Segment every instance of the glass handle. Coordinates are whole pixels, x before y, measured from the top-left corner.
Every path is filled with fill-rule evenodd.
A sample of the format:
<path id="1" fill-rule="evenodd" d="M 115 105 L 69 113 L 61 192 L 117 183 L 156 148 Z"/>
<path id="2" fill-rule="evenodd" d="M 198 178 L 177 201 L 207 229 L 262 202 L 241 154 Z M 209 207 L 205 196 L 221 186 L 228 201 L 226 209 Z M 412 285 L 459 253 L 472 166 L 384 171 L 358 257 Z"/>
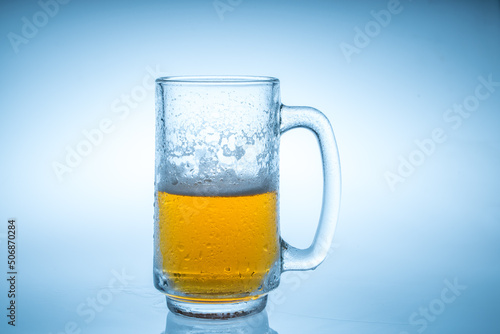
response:
<path id="1" fill-rule="evenodd" d="M 324 185 L 322 207 L 320 219 L 314 239 L 310 247 L 306 249 L 299 249 L 292 246 L 282 239 L 281 240 L 282 271 L 297 270 L 308 270 L 315 269 L 326 257 L 331 246 L 337 222 L 340 204 L 341 183 L 340 164 L 338 150 L 334 134 L 330 123 L 326 116 L 318 110 L 310 107 L 293 107 L 281 105 L 281 121 L 280 132 L 283 133 L 291 129 L 299 127 L 310 129 L 317 137 L 320 147 L 322 159 Z"/>

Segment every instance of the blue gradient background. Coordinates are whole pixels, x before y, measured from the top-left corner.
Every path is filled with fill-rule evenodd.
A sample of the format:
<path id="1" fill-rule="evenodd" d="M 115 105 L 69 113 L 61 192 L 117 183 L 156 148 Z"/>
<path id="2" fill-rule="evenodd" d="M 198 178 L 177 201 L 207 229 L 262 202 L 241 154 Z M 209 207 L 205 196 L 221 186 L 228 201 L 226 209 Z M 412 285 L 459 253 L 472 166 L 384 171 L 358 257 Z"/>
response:
<path id="1" fill-rule="evenodd" d="M 246 74 L 275 76 L 281 80 L 282 100 L 287 105 L 310 105 L 323 111 L 330 118 L 336 134 L 343 168 L 343 199 L 333 252 L 315 272 L 283 274 L 281 287 L 272 293 L 268 311 L 270 328 L 282 333 L 499 333 L 500 231 L 500 87 L 455 131 L 442 118 L 447 109 L 474 93 L 480 75 L 500 82 L 500 10 L 499 1 L 401 1 L 402 11 L 348 62 L 340 48 L 342 42 L 353 44 L 356 26 L 362 28 L 372 19 L 369 11 L 387 9 L 387 1 L 306 1 L 300 0 L 241 1 L 220 19 L 211 1 L 72 1 L 59 7 L 59 12 L 15 53 L 7 36 L 10 32 L 21 34 L 23 16 L 31 19 L 41 9 L 36 1 L 2 1 L 0 5 L 0 90 L 0 181 L 0 261 L 4 278 L 6 269 L 6 219 L 18 219 L 18 270 L 17 327 L 6 326 L 7 286 L 3 277 L 0 286 L 1 333 L 63 333 L 72 321 L 81 333 L 162 333 L 168 325 L 164 298 L 152 287 L 152 216 L 154 153 L 154 95 L 152 89 L 125 118 L 114 112 L 111 104 L 141 85 L 150 68 L 160 67 L 159 75 L 218 74 Z M 319 150 L 311 133 L 298 129 L 283 136 L 281 158 L 281 229 L 285 240 L 298 247 L 309 246 L 320 212 L 322 179 Z M 417 147 L 414 141 L 430 137 L 433 128 L 442 128 L 448 136 L 412 175 L 391 192 L 383 173 L 397 171 L 399 155 L 407 158 Z M 52 168 L 53 161 L 64 162 L 67 146 L 74 147 L 84 138 L 81 131 L 96 128 L 103 118 L 112 119 L 113 131 L 60 182 Z M 445 279 L 468 287 L 424 328 L 409 321 L 412 314 L 440 299 Z M 134 277 L 91 319 L 76 312 L 79 305 L 103 293 L 115 270 Z"/>

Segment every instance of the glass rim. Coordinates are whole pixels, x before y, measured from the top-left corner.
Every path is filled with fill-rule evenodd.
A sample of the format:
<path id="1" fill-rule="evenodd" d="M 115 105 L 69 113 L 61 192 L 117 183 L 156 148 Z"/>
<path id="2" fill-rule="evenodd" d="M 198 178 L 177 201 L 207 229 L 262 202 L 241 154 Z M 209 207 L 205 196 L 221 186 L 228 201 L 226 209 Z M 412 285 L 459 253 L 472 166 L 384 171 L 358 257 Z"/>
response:
<path id="1" fill-rule="evenodd" d="M 194 76 L 172 76 L 160 77 L 155 80 L 156 83 L 166 84 L 171 83 L 184 84 L 207 85 L 234 85 L 257 84 L 279 83 L 279 79 L 274 77 L 262 76 L 234 75 L 198 75 Z"/>

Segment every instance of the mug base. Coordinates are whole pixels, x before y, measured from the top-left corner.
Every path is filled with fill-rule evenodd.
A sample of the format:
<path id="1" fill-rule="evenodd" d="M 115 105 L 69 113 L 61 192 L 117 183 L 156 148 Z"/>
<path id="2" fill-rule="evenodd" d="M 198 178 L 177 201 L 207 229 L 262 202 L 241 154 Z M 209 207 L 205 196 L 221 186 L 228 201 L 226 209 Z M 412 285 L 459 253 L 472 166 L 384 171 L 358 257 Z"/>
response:
<path id="1" fill-rule="evenodd" d="M 198 318 L 213 319 L 226 319 L 240 317 L 255 314 L 262 311 L 266 307 L 267 301 L 267 295 L 259 296 L 253 298 L 241 299 L 212 300 L 198 299 L 190 299 L 190 298 L 167 295 L 166 298 L 167 306 L 171 312 L 185 316 Z"/>

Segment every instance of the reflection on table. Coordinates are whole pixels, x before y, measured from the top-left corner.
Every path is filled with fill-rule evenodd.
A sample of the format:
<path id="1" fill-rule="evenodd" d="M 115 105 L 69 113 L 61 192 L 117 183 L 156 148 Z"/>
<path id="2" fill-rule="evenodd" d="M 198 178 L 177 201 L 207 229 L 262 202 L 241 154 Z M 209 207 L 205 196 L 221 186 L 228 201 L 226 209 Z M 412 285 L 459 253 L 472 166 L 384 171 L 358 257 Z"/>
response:
<path id="1" fill-rule="evenodd" d="M 206 333 L 231 334 L 235 333 L 242 334 L 279 334 L 268 326 L 269 324 L 267 312 L 265 311 L 249 316 L 238 318 L 223 320 L 197 319 L 178 315 L 171 312 L 168 313 L 166 321 L 166 328 L 164 334 L 191 334 Z"/>

